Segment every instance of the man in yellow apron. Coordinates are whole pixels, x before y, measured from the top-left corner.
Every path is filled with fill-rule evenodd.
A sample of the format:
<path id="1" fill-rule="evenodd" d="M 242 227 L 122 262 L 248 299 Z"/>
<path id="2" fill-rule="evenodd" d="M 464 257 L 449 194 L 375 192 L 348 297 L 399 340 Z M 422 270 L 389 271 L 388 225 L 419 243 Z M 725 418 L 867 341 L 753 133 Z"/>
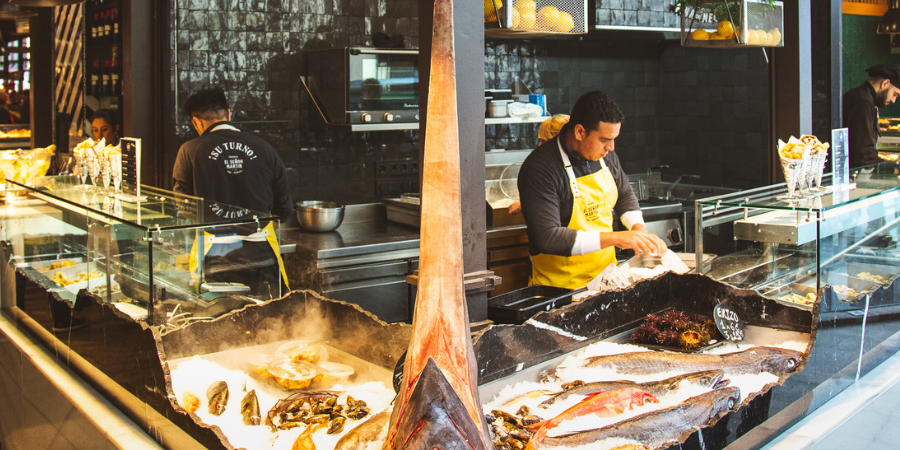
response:
<path id="1" fill-rule="evenodd" d="M 634 250 L 639 253 L 662 254 L 667 248 L 663 240 L 646 230 L 637 199 L 615 153 L 614 141 L 620 131 L 624 116 L 614 101 L 603 92 L 594 91 L 581 96 L 574 106 L 568 122 L 557 137 L 546 142 L 530 154 L 523 164 L 518 177 L 518 185 L 522 210 L 528 229 L 528 236 L 533 268 L 531 283 L 570 288 L 582 288 L 611 263 L 615 263 L 615 247 Z M 613 232 L 613 210 L 618 214 L 627 231 Z"/>

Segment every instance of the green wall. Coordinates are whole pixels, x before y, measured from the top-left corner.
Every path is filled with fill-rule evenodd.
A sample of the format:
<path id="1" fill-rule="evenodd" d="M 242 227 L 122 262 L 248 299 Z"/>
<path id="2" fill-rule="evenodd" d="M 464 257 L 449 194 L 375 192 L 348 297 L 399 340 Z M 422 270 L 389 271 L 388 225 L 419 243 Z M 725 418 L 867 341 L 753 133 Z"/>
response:
<path id="1" fill-rule="evenodd" d="M 858 86 L 868 79 L 865 69 L 876 64 L 889 63 L 895 63 L 900 64 L 900 54 L 890 54 L 890 35 L 880 35 L 875 32 L 881 17 L 843 14 L 842 18 L 843 22 L 842 38 L 843 44 L 843 88 L 845 92 L 850 89 Z M 885 117 L 900 117 L 900 104 L 895 103 L 880 110 L 880 116 Z"/>

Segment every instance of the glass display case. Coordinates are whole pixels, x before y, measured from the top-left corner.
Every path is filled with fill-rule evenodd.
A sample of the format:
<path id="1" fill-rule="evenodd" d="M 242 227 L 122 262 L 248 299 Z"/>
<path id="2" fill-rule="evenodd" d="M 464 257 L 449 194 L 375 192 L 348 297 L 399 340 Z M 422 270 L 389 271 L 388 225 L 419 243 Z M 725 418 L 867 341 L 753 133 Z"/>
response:
<path id="1" fill-rule="evenodd" d="M 817 192 L 801 191 L 793 199 L 782 199 L 787 190 L 784 184 L 765 187 L 696 201 L 696 220 L 698 272 L 739 287 L 755 290 L 770 298 L 812 308 L 821 289 L 827 285 L 833 287 L 833 294 L 821 300 L 822 312 L 864 310 L 880 303 L 897 304 L 888 289 L 900 271 L 900 249 L 896 246 L 900 233 L 900 180 L 896 163 L 885 162 L 854 173 L 853 185 Z M 716 256 L 707 262 L 700 254 Z"/>
<path id="2" fill-rule="evenodd" d="M 60 301 L 77 306 L 78 298 L 89 293 L 135 319 L 154 325 L 177 325 L 203 318 L 215 317 L 244 306 L 281 296 L 282 286 L 277 219 L 268 214 L 143 186 L 146 199 L 138 202 L 127 201 L 113 192 L 81 184 L 73 176 L 49 176 L 36 179 L 32 184 L 7 179 L 2 237 L 17 272 L 44 288 Z"/>

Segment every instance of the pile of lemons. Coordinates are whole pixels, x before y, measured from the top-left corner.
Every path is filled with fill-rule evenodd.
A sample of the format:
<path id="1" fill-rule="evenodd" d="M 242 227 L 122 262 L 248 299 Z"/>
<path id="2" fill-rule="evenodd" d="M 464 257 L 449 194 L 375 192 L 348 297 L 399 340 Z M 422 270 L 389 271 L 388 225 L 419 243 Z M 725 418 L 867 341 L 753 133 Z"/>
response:
<path id="1" fill-rule="evenodd" d="M 736 33 L 740 33 L 740 29 L 735 29 L 733 25 L 730 21 L 721 21 L 717 26 L 717 30 L 713 32 L 709 32 L 703 29 L 696 29 L 690 34 L 693 41 L 719 40 L 732 39 Z M 746 44 L 750 45 L 771 46 L 780 45 L 782 37 L 780 30 L 776 27 L 769 31 L 748 29 L 748 36 Z"/>
<path id="2" fill-rule="evenodd" d="M 569 32 L 576 27 L 572 15 L 553 6 L 544 6 L 538 10 L 536 0 L 515 0 L 511 11 L 512 19 L 511 27 L 515 29 L 521 29 L 560 32 Z M 485 22 L 493 22 L 497 20 L 492 0 L 484 0 Z M 503 5 L 502 0 L 495 0 L 498 11 Z"/>

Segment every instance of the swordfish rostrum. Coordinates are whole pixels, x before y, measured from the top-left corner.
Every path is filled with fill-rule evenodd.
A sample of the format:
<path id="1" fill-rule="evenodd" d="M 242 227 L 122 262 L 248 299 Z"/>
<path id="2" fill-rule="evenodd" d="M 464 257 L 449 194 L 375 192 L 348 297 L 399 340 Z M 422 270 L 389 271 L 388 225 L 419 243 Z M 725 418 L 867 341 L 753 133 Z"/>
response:
<path id="1" fill-rule="evenodd" d="M 423 172 L 419 281 L 413 321 L 413 331 L 407 353 L 401 387 L 393 407 L 385 449 L 490 449 L 488 431 L 477 389 L 477 368 L 470 333 L 463 277 L 462 226 L 460 202 L 459 145 L 452 0 L 435 0 Z"/>

